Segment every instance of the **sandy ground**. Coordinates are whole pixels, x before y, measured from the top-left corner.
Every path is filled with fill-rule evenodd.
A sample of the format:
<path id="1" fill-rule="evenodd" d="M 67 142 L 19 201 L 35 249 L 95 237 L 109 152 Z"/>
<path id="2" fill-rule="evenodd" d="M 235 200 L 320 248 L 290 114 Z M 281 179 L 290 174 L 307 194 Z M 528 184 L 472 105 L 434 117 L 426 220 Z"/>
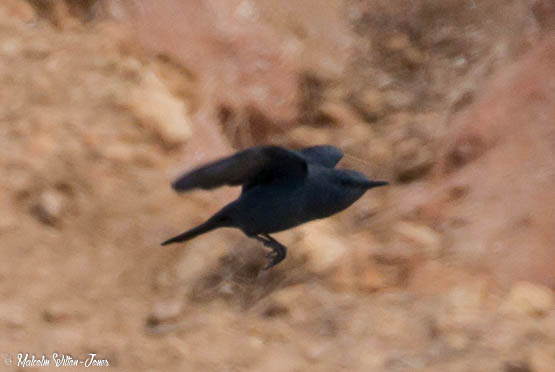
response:
<path id="1" fill-rule="evenodd" d="M 553 8 L 544 1 L 476 2 L 481 12 L 455 1 L 439 2 L 325 1 L 306 4 L 238 1 L 208 7 L 201 2 L 97 1 L 6 1 L 0 4 L 0 247 L 0 370 L 19 371 L 18 353 L 51 360 L 50 365 L 33 370 L 56 370 L 53 352 L 84 361 L 92 353 L 110 365 L 99 370 L 146 371 L 552 371 L 555 364 L 555 238 L 549 227 L 553 224 L 553 182 L 555 82 L 548 72 L 554 67 Z M 347 152 L 341 166 L 353 167 L 373 177 L 391 179 L 391 188 L 372 191 L 346 212 L 275 236 L 290 248 L 288 260 L 269 272 L 262 271 L 264 249 L 235 231 L 217 231 L 182 245 L 160 248 L 159 242 L 200 222 L 237 194 L 234 188 L 176 196 L 168 186 L 173 177 L 201 162 L 249 145 L 268 142 L 293 146 L 332 142 Z M 86 369 L 83 363 L 64 370 Z"/>

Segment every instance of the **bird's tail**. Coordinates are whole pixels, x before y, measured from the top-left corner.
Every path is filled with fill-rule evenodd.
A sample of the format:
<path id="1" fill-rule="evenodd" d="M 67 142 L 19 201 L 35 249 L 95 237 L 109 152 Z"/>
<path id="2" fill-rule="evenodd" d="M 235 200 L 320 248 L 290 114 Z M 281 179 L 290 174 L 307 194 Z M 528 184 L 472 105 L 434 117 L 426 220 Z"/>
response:
<path id="1" fill-rule="evenodd" d="M 189 240 L 197 236 L 215 229 L 221 227 L 230 226 L 228 217 L 222 214 L 218 213 L 209 219 L 205 222 L 193 228 L 167 240 L 160 244 L 163 246 L 170 244 Z"/>

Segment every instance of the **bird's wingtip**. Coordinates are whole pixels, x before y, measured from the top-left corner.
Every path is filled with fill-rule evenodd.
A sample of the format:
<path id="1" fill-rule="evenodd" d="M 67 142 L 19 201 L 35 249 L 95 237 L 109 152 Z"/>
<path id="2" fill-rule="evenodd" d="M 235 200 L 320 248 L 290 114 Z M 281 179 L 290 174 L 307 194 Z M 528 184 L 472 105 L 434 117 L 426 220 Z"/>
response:
<path id="1" fill-rule="evenodd" d="M 171 187 L 175 192 L 180 193 L 188 191 L 192 189 L 191 185 L 187 183 L 182 179 L 181 178 L 176 180 L 171 183 Z"/>
<path id="2" fill-rule="evenodd" d="M 171 187 L 174 191 L 178 192 L 182 191 L 180 185 L 179 187 L 179 183 L 178 181 L 180 180 L 176 180 L 171 183 Z"/>

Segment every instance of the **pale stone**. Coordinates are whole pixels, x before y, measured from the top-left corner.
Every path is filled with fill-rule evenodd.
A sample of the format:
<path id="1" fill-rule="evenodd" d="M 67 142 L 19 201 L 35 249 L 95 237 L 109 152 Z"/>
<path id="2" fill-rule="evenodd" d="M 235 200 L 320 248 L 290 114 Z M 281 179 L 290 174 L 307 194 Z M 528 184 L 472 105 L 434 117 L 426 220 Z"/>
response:
<path id="1" fill-rule="evenodd" d="M 386 285 L 384 277 L 378 269 L 376 265 L 372 264 L 369 264 L 366 269 L 361 272 L 358 276 L 357 284 L 360 290 L 366 292 L 373 292 L 382 288 L 386 287 Z"/>
<path id="2" fill-rule="evenodd" d="M 391 90 L 384 93 L 384 97 L 387 104 L 389 106 L 393 109 L 398 110 L 403 109 L 411 105 L 414 100 L 414 96 L 410 93 L 405 91 L 395 90 Z"/>
<path id="3" fill-rule="evenodd" d="M 366 118 L 371 119 L 375 119 L 384 114 L 386 110 L 386 106 L 384 98 L 382 92 L 376 89 L 366 89 L 357 99 L 357 108 L 364 114 Z"/>
<path id="4" fill-rule="evenodd" d="M 53 224 L 57 222 L 61 216 L 63 210 L 64 204 L 64 196 L 60 193 L 56 191 L 52 190 L 48 190 L 43 192 L 40 196 L 38 203 L 35 207 L 35 211 L 39 219 L 43 222 L 49 224 Z"/>
<path id="5" fill-rule="evenodd" d="M 150 71 L 146 71 L 142 75 L 140 84 L 132 90 L 128 97 L 124 98 L 126 104 L 136 117 L 140 120 L 142 124 L 153 129 L 167 145 L 177 145 L 182 144 L 189 139 L 192 133 L 191 124 L 191 120 L 184 102 L 171 94 L 171 93 L 154 72 Z"/>
<path id="6" fill-rule="evenodd" d="M 183 309 L 182 302 L 178 300 L 173 300 L 171 301 L 162 301 L 155 303 L 153 310 L 149 318 L 157 322 L 161 322 L 168 321 L 175 319 L 179 316 Z"/>
<path id="7" fill-rule="evenodd" d="M 296 244 L 298 250 L 306 253 L 308 257 L 308 265 L 314 272 L 319 273 L 325 272 L 337 267 L 347 252 L 348 248 L 346 244 L 334 230 L 334 225 L 326 221 L 320 221 L 306 226 L 303 230 L 303 238 Z"/>
<path id="8" fill-rule="evenodd" d="M 536 316 L 541 316 L 553 309 L 554 301 L 553 291 L 549 288 L 545 286 L 528 282 L 517 282 L 512 288 L 506 299 L 502 305 L 502 311 L 509 314 Z"/>
<path id="9" fill-rule="evenodd" d="M 532 371 L 537 372 L 552 372 L 555 368 L 555 345 L 538 345 L 532 349 L 529 358 L 530 364 Z"/>
<path id="10" fill-rule="evenodd" d="M 320 108 L 320 112 L 327 117 L 334 123 L 340 126 L 353 126 L 363 122 L 356 112 L 351 109 L 345 102 L 339 101 L 327 101 L 322 104 Z"/>
<path id="11" fill-rule="evenodd" d="M 401 50 L 409 47 L 410 45 L 410 41 L 409 36 L 403 33 L 398 33 L 389 38 L 389 39 L 386 44 L 388 49 L 393 50 Z"/>
<path id="12" fill-rule="evenodd" d="M 293 129 L 288 133 L 288 139 L 291 140 L 294 145 L 301 147 L 311 146 L 313 145 L 330 143 L 331 139 L 328 133 L 318 128 L 314 128 L 307 126 L 300 126 Z"/>
<path id="13" fill-rule="evenodd" d="M 22 310 L 21 306 L 5 303 L 0 304 L 0 323 L 4 325 L 8 328 L 20 328 L 25 326 L 26 319 Z"/>
<path id="14" fill-rule="evenodd" d="M 441 237 L 436 231 L 425 225 L 409 222 L 398 222 L 395 227 L 395 231 L 403 238 L 418 245 L 425 253 L 428 258 L 436 258 L 440 256 L 442 250 Z"/>

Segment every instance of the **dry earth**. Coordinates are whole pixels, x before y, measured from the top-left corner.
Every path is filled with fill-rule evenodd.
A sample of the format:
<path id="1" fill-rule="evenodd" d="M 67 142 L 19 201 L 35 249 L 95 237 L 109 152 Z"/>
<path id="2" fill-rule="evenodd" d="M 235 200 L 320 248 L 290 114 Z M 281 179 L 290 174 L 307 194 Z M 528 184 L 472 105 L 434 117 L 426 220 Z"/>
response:
<path id="1" fill-rule="evenodd" d="M 91 352 L 109 360 L 110 369 L 126 371 L 458 371 L 551 372 L 555 363 L 555 238 L 554 234 L 555 176 L 555 60 L 554 11 L 550 1 L 310 1 L 304 2 L 234 1 L 213 5 L 200 1 L 109 1 L 3 0 L 0 6 L 0 234 L 0 369 L 18 372 L 17 352 L 50 356 L 54 351 L 83 359 Z M 352 166 L 374 177 L 392 179 L 393 187 L 371 192 L 343 214 L 276 235 L 291 248 L 288 260 L 270 272 L 262 272 L 263 249 L 234 231 L 217 231 L 180 246 L 160 247 L 158 242 L 201 221 L 238 192 L 232 189 L 176 196 L 168 186 L 173 177 L 185 169 L 238 148 L 264 142 L 299 146 L 330 142 L 343 148 L 347 154 L 341 166 Z"/>

